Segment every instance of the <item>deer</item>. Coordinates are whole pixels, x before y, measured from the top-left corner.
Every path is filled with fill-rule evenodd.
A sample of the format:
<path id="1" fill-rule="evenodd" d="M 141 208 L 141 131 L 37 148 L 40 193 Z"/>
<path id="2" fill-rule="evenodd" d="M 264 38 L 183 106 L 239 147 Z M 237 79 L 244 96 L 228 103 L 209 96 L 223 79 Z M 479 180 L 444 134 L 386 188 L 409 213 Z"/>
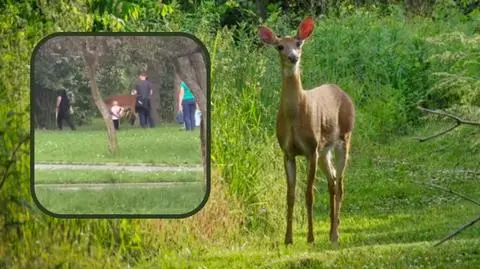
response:
<path id="1" fill-rule="evenodd" d="M 300 73 L 300 64 L 303 45 L 313 32 L 315 23 L 311 16 L 307 16 L 299 25 L 295 36 L 277 36 L 270 28 L 263 26 L 258 27 L 258 35 L 264 44 L 276 48 L 279 54 L 282 80 L 282 87 L 276 123 L 276 135 L 278 143 L 283 153 L 283 161 L 287 182 L 287 207 L 285 245 L 293 244 L 292 231 L 293 212 L 295 200 L 296 170 L 296 156 L 305 156 L 307 163 L 307 181 L 305 195 L 308 225 L 307 243 L 314 243 L 313 224 L 313 187 L 318 165 L 326 176 L 328 184 L 330 215 L 330 242 L 333 247 L 338 246 L 340 218 L 340 211 L 344 198 L 344 174 L 350 154 L 352 133 L 355 121 L 355 108 L 351 97 L 337 85 L 328 83 L 309 90 L 303 88 Z"/>

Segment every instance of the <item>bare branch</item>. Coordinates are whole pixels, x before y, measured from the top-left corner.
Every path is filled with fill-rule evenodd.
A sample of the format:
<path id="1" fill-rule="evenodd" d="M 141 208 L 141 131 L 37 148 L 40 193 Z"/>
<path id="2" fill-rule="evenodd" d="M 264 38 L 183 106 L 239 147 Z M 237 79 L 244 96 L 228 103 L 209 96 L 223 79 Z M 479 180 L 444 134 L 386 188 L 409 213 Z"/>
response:
<path id="1" fill-rule="evenodd" d="M 442 135 L 451 131 L 461 125 L 458 123 L 456 124 L 450 128 L 433 135 L 426 137 L 420 138 L 416 138 L 420 141 L 418 142 L 423 142 L 437 137 Z"/>
<path id="2" fill-rule="evenodd" d="M 457 116 L 442 111 L 438 111 L 427 109 L 422 107 L 418 107 L 418 109 L 435 114 L 443 115 L 454 119 L 458 122 L 463 123 L 461 124 L 478 125 L 480 126 L 480 122 L 475 122 L 462 119 Z"/>
<path id="3" fill-rule="evenodd" d="M 479 206 L 480 206 L 480 202 L 478 202 L 464 195 L 447 188 L 445 188 L 441 186 L 435 184 L 416 181 L 412 181 L 415 183 L 421 184 L 433 187 L 453 194 L 473 203 Z M 464 225 L 449 235 L 444 238 L 439 242 L 434 245 L 435 247 L 449 240 L 454 237 L 461 232 L 480 220 L 480 214 L 479 216 L 470 222 Z"/>
<path id="4" fill-rule="evenodd" d="M 418 181 L 413 181 L 415 182 L 419 184 L 420 184 L 433 187 L 455 195 L 460 197 L 477 205 L 480 206 L 480 202 L 478 202 L 464 195 L 447 188 L 431 183 L 420 182 Z"/>
<path id="5" fill-rule="evenodd" d="M 420 138 L 416 138 L 420 141 L 418 142 L 423 142 L 437 137 L 449 132 L 453 130 L 462 124 L 472 125 L 476 126 L 480 126 L 480 122 L 475 122 L 462 119 L 457 116 L 441 111 L 437 111 L 424 108 L 419 106 L 418 109 L 427 112 L 434 114 L 436 114 L 446 116 L 455 120 L 457 123 L 453 126 L 445 130 L 433 135 L 426 137 Z"/>
<path id="6" fill-rule="evenodd" d="M 474 224 L 479 221 L 480 221 L 480 213 L 477 217 L 468 223 L 464 225 L 446 237 L 439 242 L 434 245 L 435 247 L 438 246 L 443 243 L 449 240 L 466 229 Z"/>

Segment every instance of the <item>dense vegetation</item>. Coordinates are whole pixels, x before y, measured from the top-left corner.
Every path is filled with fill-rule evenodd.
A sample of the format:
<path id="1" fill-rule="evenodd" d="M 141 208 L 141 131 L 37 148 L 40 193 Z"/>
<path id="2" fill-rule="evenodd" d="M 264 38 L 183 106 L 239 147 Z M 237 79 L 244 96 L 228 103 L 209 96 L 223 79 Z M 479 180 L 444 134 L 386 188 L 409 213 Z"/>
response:
<path id="1" fill-rule="evenodd" d="M 406 5 L 392 1 L 320 1 L 321 6 L 312 6 L 313 1 L 263 1 L 263 10 L 249 1 L 187 1 L 159 5 L 157 1 L 25 1 L 5 1 L 0 4 L 1 61 L 0 76 L 0 133 L 2 137 L 0 144 L 0 267 L 21 268 L 67 267 L 72 268 L 96 267 L 113 268 L 130 265 L 146 268 L 161 264 L 167 267 L 205 266 L 209 268 L 258 264 L 272 260 L 276 267 L 320 265 L 327 267 L 363 266 L 380 267 L 473 267 L 479 259 L 480 235 L 477 229 L 466 232 L 461 239 L 439 250 L 431 250 L 426 242 L 436 240 L 474 214 L 475 208 L 445 194 L 433 192 L 410 183 L 409 179 L 425 180 L 430 178 L 478 197 L 479 132 L 472 128 L 466 128 L 428 144 L 420 144 L 411 137 L 432 132 L 446 123 L 435 117 L 433 121 L 423 118 L 416 105 L 449 110 L 472 120 L 480 118 L 480 11 L 473 1 L 438 1 L 434 4 L 417 7 L 414 1 L 405 1 Z M 206 207 L 194 217 L 184 220 L 72 220 L 52 219 L 38 212 L 30 197 L 29 128 L 29 63 L 32 50 L 43 37 L 57 31 L 183 31 L 195 34 L 208 47 L 212 64 L 211 88 L 212 104 L 212 194 Z M 302 65 L 304 86 L 310 88 L 321 82 L 334 82 L 342 86 L 354 99 L 358 111 L 351 165 L 347 177 L 343 229 L 344 250 L 336 252 L 326 251 L 326 187 L 322 179 L 318 180 L 315 206 L 317 246 L 308 247 L 304 244 L 303 181 L 299 179 L 295 232 L 296 247 L 289 249 L 280 248 L 284 227 L 284 177 L 280 154 L 274 135 L 275 114 L 279 99 L 280 75 L 276 51 L 261 46 L 255 34 L 263 16 L 266 24 L 283 35 L 291 32 L 305 14 L 315 13 L 318 22 L 313 38 L 305 47 Z M 304 178 L 304 167 L 300 166 L 299 178 Z"/>

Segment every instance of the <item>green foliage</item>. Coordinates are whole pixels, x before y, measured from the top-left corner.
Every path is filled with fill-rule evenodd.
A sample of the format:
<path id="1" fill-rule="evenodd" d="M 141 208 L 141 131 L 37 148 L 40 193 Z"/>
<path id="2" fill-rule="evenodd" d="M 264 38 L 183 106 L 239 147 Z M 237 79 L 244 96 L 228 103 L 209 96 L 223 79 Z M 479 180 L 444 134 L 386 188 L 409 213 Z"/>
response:
<path id="1" fill-rule="evenodd" d="M 83 63 L 68 57 L 63 56 L 51 57 L 40 57 L 38 54 L 35 63 L 35 84 L 33 85 L 35 93 L 35 105 L 36 127 L 53 129 L 56 128 L 55 115 L 55 104 L 58 91 L 63 89 L 67 91 L 74 113 L 72 117 L 75 125 L 82 125 L 90 122 L 91 117 L 95 114 L 93 108 L 94 106 L 88 81 L 84 76 L 84 70 Z"/>
<path id="2" fill-rule="evenodd" d="M 433 52 L 429 59 L 433 66 L 433 70 L 434 82 L 429 91 L 430 98 L 435 98 L 441 107 L 448 107 L 455 104 L 463 106 L 480 106 L 480 35 L 478 34 L 471 36 L 461 32 L 453 32 L 436 36 L 427 40 Z"/>

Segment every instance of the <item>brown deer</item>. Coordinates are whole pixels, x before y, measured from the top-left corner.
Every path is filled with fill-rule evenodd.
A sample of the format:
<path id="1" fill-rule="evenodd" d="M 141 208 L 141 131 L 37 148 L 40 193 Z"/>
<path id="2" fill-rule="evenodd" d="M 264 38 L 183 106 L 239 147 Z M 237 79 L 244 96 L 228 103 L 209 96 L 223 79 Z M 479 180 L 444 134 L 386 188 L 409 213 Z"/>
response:
<path id="1" fill-rule="evenodd" d="M 262 41 L 266 44 L 275 47 L 279 52 L 283 86 L 277 120 L 276 131 L 278 142 L 284 154 L 284 167 L 287 178 L 287 223 L 285 239 L 285 244 L 293 244 L 292 231 L 293 210 L 295 199 L 296 169 L 296 156 L 305 156 L 308 161 L 306 199 L 306 203 L 308 222 L 307 242 L 314 242 L 312 213 L 313 209 L 313 186 L 318 164 L 327 177 L 330 200 L 330 240 L 333 246 L 338 245 L 338 229 L 340 222 L 339 213 L 344 197 L 344 189 L 343 182 L 345 168 L 348 160 L 355 117 L 355 108 L 350 97 L 335 84 L 325 84 L 310 90 L 303 90 L 299 68 L 303 44 L 311 35 L 314 29 L 314 22 L 312 17 L 306 17 L 299 25 L 296 36 L 277 37 L 271 29 L 264 26 L 259 27 L 258 33 Z M 333 165 L 333 149 L 335 152 L 336 166 Z"/>

